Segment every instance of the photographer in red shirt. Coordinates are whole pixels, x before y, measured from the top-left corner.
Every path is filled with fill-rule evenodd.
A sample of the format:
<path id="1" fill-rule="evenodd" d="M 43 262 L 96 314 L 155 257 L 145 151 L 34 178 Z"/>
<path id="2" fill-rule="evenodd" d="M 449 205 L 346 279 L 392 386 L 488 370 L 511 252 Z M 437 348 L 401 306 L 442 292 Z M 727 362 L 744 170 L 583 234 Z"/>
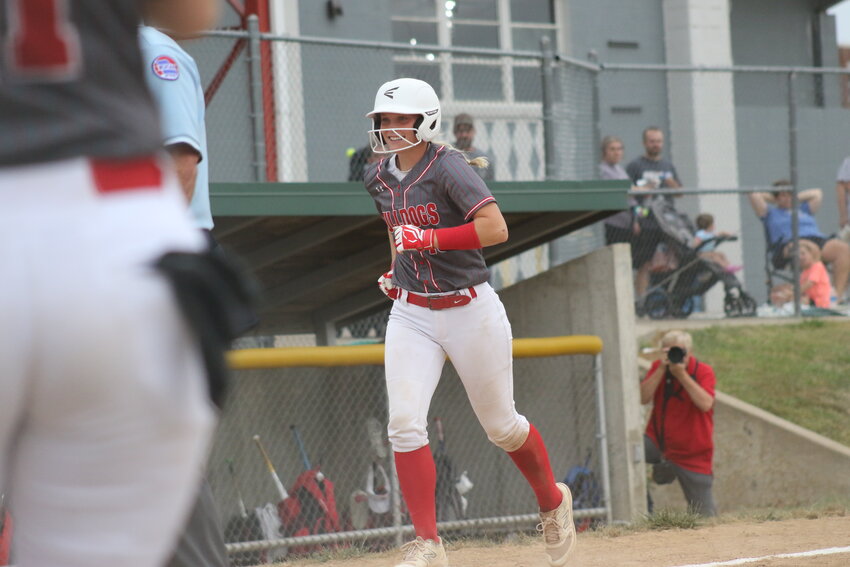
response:
<path id="1" fill-rule="evenodd" d="M 642 404 L 654 403 L 645 433 L 645 457 L 647 463 L 653 464 L 653 480 L 659 484 L 668 484 L 678 479 L 691 510 L 705 516 L 716 516 L 716 509 L 712 493 L 713 475 L 712 471 L 713 451 L 713 413 L 716 379 L 712 367 L 692 356 L 692 336 L 685 331 L 671 331 L 664 335 L 661 342 L 663 357 L 655 361 L 640 386 Z"/>

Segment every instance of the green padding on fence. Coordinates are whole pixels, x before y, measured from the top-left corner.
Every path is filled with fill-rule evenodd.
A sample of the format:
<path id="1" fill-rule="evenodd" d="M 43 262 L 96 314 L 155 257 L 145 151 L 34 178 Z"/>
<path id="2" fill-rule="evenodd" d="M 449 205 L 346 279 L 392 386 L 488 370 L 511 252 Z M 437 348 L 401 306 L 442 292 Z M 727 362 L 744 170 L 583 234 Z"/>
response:
<path id="1" fill-rule="evenodd" d="M 377 215 L 374 203 L 361 183 L 211 183 L 211 201 L 214 216 L 286 216 Z M 504 212 L 541 212 L 621 210 L 627 208 L 627 193 L 631 187 L 629 181 L 605 180 L 584 181 L 496 182 L 488 184 Z"/>
<path id="2" fill-rule="evenodd" d="M 318 347 L 294 347 L 247 349 L 228 352 L 228 358 L 231 368 L 239 370 L 287 367 L 377 365 L 384 364 L 384 344 L 369 345 Z M 513 342 L 513 357 L 524 358 L 583 354 L 594 355 L 602 352 L 603 342 L 598 336 L 576 335 L 570 336 L 516 339 Z"/>

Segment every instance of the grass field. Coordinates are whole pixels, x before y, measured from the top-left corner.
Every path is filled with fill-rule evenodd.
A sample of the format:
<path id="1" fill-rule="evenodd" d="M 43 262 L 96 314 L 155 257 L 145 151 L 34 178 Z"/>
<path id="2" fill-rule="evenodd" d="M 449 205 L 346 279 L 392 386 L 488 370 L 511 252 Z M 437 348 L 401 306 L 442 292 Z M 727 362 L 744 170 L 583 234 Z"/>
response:
<path id="1" fill-rule="evenodd" d="M 712 364 L 718 377 L 717 389 L 845 445 L 850 445 L 850 323 L 818 320 L 809 320 L 797 324 L 731 327 L 713 327 L 691 331 L 694 341 L 694 353 L 700 359 Z"/>

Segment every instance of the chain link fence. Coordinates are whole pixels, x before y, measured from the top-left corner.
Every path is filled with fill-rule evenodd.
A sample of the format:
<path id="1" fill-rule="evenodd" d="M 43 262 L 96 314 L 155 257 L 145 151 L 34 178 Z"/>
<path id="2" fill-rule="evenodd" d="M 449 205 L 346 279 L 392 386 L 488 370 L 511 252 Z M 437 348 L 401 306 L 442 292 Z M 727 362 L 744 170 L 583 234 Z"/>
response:
<path id="1" fill-rule="evenodd" d="M 382 549 L 410 538 L 411 529 L 399 492 L 386 435 L 387 400 L 382 365 L 353 363 L 340 366 L 306 366 L 237 371 L 234 389 L 223 412 L 209 462 L 208 475 L 225 524 L 229 549 L 236 565 L 255 565 L 289 556 L 304 555 L 332 545 Z M 532 530 L 537 522 L 534 495 L 508 457 L 488 441 L 468 403 L 461 383 L 451 365 L 447 364 L 431 405 L 428 431 L 438 467 L 438 519 L 449 538 L 498 532 Z M 598 356 L 578 355 L 514 359 L 517 407 L 539 428 L 545 438 L 556 477 L 561 480 L 569 476 L 578 499 L 577 522 L 581 528 L 606 517 L 607 456 L 600 453 L 605 431 L 601 428 Z M 290 498 L 283 502 L 258 448 L 262 443 Z M 441 418 L 445 444 L 439 444 L 435 418 Z M 381 349 L 377 345 L 339 348 Z"/>
<path id="2" fill-rule="evenodd" d="M 214 74 L 208 89 L 207 129 L 211 134 L 211 179 L 215 181 L 298 181 L 321 182 L 359 180 L 363 164 L 373 158 L 368 150 L 367 130 L 372 126 L 364 115 L 372 109 L 377 88 L 385 81 L 401 76 L 417 77 L 430 83 L 442 99 L 442 131 L 437 141 L 454 143 L 453 119 L 462 112 L 473 116 L 475 129 L 474 147 L 490 156 L 495 181 L 537 181 L 546 178 L 546 136 L 551 135 L 552 151 L 561 157 L 548 166 L 558 178 L 589 178 L 595 169 L 594 71 L 589 65 L 559 63 L 541 68 L 544 52 L 508 52 L 491 49 L 443 48 L 343 40 L 286 37 L 235 31 L 219 31 L 189 46 L 200 67 Z M 543 69 L 553 70 L 549 83 L 543 84 Z M 552 112 L 544 116 L 543 104 L 547 95 Z"/>

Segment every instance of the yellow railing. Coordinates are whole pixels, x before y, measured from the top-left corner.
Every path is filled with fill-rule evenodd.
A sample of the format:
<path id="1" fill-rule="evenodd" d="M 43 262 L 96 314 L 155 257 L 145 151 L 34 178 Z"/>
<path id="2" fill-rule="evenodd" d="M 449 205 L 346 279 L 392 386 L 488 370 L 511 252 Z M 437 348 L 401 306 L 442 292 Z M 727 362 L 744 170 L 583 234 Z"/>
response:
<path id="1" fill-rule="evenodd" d="M 292 347 L 247 349 L 232 351 L 227 355 L 231 368 L 239 370 L 304 366 L 322 366 L 381 365 L 384 360 L 384 344 L 379 344 L 367 345 L 315 347 Z M 518 358 L 582 354 L 595 355 L 602 351 L 602 341 L 598 336 L 584 335 L 514 339 L 513 344 L 513 357 Z"/>

